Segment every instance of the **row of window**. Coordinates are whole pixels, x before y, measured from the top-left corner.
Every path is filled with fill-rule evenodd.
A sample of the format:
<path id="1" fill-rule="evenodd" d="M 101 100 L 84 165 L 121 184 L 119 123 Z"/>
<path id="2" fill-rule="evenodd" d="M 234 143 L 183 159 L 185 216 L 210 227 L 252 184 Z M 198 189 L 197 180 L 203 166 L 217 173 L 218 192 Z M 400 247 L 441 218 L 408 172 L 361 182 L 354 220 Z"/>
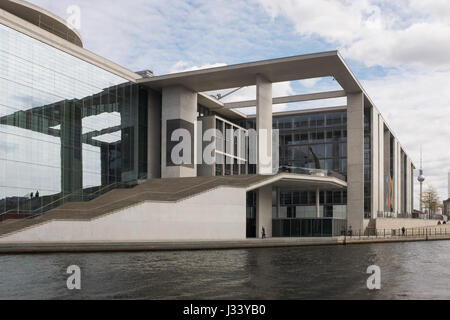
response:
<path id="1" fill-rule="evenodd" d="M 280 191 L 280 206 L 297 205 L 316 205 L 316 191 Z M 319 204 L 347 204 L 347 191 L 320 191 L 320 195 Z"/>
<path id="2" fill-rule="evenodd" d="M 346 113 L 340 112 L 336 112 L 328 113 L 322 112 L 324 113 L 309 114 L 290 116 L 287 120 L 284 116 L 275 117 L 273 123 L 273 127 L 281 130 L 286 129 L 291 129 L 296 128 L 296 129 L 325 127 L 346 125 L 347 121 L 347 117 Z"/>

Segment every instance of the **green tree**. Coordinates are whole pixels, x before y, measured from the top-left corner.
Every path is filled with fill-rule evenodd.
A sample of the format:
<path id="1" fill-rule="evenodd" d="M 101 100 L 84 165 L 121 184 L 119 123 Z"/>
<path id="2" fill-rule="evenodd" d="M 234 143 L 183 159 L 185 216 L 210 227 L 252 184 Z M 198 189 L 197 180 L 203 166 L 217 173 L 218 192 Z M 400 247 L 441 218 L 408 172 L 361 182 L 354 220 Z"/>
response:
<path id="1" fill-rule="evenodd" d="M 440 205 L 440 201 L 439 196 L 437 191 L 434 187 L 430 186 L 423 192 L 422 199 L 423 204 L 426 209 L 428 209 L 428 213 L 435 214 Z"/>

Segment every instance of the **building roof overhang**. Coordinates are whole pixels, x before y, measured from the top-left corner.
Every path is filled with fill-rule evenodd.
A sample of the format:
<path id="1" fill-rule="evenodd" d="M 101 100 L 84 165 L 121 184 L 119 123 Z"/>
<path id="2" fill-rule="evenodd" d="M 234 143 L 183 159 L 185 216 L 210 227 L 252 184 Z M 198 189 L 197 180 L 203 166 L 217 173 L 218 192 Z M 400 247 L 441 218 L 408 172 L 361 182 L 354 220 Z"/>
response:
<path id="1" fill-rule="evenodd" d="M 330 176 L 324 176 L 288 173 L 282 173 L 272 176 L 268 176 L 268 178 L 263 180 L 247 186 L 247 191 L 252 191 L 260 188 L 266 186 L 270 185 L 274 187 L 289 188 L 294 188 L 297 190 L 314 190 L 318 188 L 322 190 L 332 190 L 347 189 L 347 182 L 338 178 Z"/>
<path id="2" fill-rule="evenodd" d="M 361 86 L 342 58 L 338 51 L 326 52 L 302 55 L 233 65 L 199 70 L 177 73 L 146 78 L 138 80 L 138 83 L 156 90 L 160 90 L 165 87 L 180 85 L 196 92 L 202 92 L 256 85 L 256 75 L 262 75 L 273 83 L 323 77 L 329 76 L 334 78 L 347 93 L 354 93 L 363 91 Z"/>

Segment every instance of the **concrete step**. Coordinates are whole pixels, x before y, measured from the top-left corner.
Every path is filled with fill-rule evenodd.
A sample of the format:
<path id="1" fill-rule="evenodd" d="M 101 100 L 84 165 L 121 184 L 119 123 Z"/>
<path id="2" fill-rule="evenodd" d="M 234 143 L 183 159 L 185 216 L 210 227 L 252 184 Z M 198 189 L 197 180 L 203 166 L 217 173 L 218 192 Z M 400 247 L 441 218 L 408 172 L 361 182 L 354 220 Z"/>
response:
<path id="1" fill-rule="evenodd" d="M 0 224 L 0 237 L 43 223 L 53 220 L 91 220 L 146 201 L 176 202 L 196 195 L 221 186 L 225 186 L 245 188 L 255 183 L 261 182 L 273 176 L 251 175 L 244 175 L 242 176 L 216 177 L 202 177 L 167 179 L 155 179 L 149 180 L 132 188 L 124 189 L 115 189 L 104 194 L 88 202 L 74 202 L 66 203 L 35 218 L 29 219 L 18 220 Z"/>

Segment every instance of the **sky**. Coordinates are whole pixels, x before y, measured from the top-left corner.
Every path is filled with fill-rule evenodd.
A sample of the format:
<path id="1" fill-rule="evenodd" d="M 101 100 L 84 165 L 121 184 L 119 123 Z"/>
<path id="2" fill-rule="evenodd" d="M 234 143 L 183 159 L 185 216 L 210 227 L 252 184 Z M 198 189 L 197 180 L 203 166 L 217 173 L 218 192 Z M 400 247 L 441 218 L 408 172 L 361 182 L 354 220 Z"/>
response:
<path id="1" fill-rule="evenodd" d="M 158 75 L 175 72 L 332 50 L 339 50 L 416 165 L 420 165 L 420 145 L 423 150 L 424 169 L 426 178 L 425 187 L 432 186 L 437 189 L 442 200 L 447 199 L 447 174 L 450 170 L 450 40 L 450 5 L 447 0 L 357 0 L 193 0 L 188 1 L 174 0 L 31 0 L 29 1 L 66 19 L 70 16 L 67 9 L 74 5 L 80 8 L 80 30 L 85 48 L 134 71 L 149 69 Z M 274 89 L 275 96 L 334 89 L 338 86 L 331 78 L 275 84 Z M 254 96 L 254 88 L 244 88 L 229 99 L 247 99 Z M 415 186 L 415 207 L 418 207 L 418 182 Z M 343 105 L 342 100 L 327 102 L 333 105 Z M 293 106 L 283 105 L 276 108 L 286 110 Z"/>

